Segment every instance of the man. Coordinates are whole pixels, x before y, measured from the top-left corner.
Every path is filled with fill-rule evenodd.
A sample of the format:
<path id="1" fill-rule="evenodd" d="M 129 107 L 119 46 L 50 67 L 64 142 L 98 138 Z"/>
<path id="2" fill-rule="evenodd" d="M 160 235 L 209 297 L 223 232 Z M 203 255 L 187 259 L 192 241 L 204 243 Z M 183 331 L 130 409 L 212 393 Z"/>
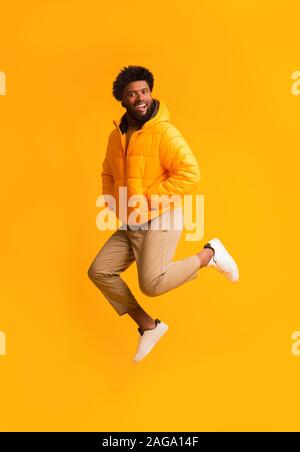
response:
<path id="1" fill-rule="evenodd" d="M 152 197 L 181 196 L 194 193 L 199 185 L 200 177 L 198 164 L 191 150 L 179 131 L 171 123 L 167 108 L 163 101 L 152 97 L 154 79 L 152 74 L 148 69 L 138 66 L 127 66 L 121 71 L 113 83 L 113 95 L 126 110 L 120 121 L 114 121 L 115 128 L 110 135 L 102 172 L 102 191 L 104 195 L 114 196 L 117 206 L 116 211 L 123 224 L 130 227 L 117 229 L 100 250 L 89 269 L 88 275 L 120 316 L 126 313 L 137 323 L 139 336 L 138 348 L 133 360 L 137 363 L 146 356 L 167 330 L 168 326 L 158 319 L 154 319 L 144 311 L 120 275 L 124 271 L 136 260 L 140 290 L 148 296 L 157 296 L 196 278 L 199 270 L 206 266 L 215 268 L 233 282 L 238 281 L 239 273 L 235 262 L 218 239 L 213 239 L 198 253 L 182 260 L 172 261 L 183 228 L 165 227 L 163 221 L 171 219 L 173 223 L 182 217 L 182 210 L 179 204 L 160 203 L 158 207 L 152 207 Z M 128 220 L 136 213 L 137 205 L 131 204 L 124 218 L 119 214 L 122 201 L 118 193 L 121 187 L 128 189 L 128 197 L 143 196 L 147 201 L 138 212 L 144 219 L 140 227 L 130 228 L 131 223 L 138 224 Z"/>

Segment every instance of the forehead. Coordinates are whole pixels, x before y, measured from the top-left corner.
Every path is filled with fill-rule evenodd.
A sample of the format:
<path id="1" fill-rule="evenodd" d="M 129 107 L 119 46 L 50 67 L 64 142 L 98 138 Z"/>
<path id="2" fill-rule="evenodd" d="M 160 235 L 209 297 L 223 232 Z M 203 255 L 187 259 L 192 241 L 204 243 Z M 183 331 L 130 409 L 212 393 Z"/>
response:
<path id="1" fill-rule="evenodd" d="M 138 91 L 146 88 L 149 89 L 149 86 L 147 82 L 145 81 L 134 81 L 125 86 L 124 90 L 124 94 L 129 92 L 130 91 Z"/>

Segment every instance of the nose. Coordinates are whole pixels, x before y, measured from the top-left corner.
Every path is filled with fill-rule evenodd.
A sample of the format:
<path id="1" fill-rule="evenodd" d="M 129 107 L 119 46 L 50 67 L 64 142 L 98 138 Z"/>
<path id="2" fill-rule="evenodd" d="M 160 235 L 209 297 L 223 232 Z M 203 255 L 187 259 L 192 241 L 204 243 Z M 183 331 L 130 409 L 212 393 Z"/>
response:
<path id="1" fill-rule="evenodd" d="M 141 93 L 139 93 L 137 97 L 137 101 L 140 102 L 146 101 L 145 100 L 145 95 Z"/>

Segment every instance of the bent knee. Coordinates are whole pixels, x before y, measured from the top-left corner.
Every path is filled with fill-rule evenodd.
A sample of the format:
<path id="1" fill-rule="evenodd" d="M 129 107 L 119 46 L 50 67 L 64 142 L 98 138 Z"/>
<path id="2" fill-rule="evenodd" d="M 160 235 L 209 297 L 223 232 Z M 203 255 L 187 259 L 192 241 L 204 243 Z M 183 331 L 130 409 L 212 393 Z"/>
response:
<path id="1" fill-rule="evenodd" d="M 94 282 L 96 282 L 98 283 L 107 278 L 108 275 L 100 268 L 94 263 L 92 263 L 89 268 L 87 273 L 89 278 Z"/>
<path id="2" fill-rule="evenodd" d="M 93 281 L 96 277 L 96 269 L 94 265 L 95 264 L 91 264 L 87 272 L 89 278 Z"/>
<path id="3" fill-rule="evenodd" d="M 160 295 L 164 292 L 162 288 L 161 281 L 162 283 L 162 278 L 161 276 L 152 281 L 148 281 L 142 280 L 139 285 L 142 292 L 147 296 L 151 297 L 155 297 Z"/>

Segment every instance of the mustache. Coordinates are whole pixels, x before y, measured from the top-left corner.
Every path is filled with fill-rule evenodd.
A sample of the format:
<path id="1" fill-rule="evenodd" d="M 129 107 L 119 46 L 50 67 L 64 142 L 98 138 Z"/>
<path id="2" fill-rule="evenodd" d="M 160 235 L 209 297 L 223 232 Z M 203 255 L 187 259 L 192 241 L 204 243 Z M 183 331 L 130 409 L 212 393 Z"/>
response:
<path id="1" fill-rule="evenodd" d="M 149 103 L 148 101 L 141 101 L 137 102 L 134 106 L 135 107 L 139 105 L 145 104 L 146 106 L 150 104 Z"/>

